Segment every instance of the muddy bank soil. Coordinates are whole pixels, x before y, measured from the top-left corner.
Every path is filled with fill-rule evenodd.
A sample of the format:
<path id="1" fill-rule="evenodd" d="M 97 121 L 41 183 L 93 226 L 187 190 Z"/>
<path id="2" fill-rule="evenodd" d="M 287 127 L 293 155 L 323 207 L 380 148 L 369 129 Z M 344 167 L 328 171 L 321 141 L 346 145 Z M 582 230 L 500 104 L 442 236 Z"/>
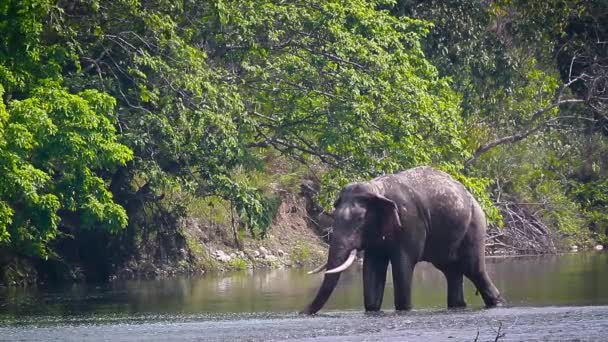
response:
<path id="1" fill-rule="evenodd" d="M 228 341 L 253 341 L 284 340 L 317 341 L 495 341 L 498 335 L 498 341 L 597 341 L 604 340 L 608 331 L 608 306 L 587 306 L 581 307 L 505 308 L 485 310 L 463 310 L 459 311 L 437 310 L 417 310 L 405 313 L 388 312 L 370 315 L 360 312 L 332 312 L 312 317 L 300 316 L 294 313 L 284 314 L 189 315 L 185 316 L 167 315 L 120 317 L 113 316 L 63 319 L 38 317 L 12 322 L 0 323 L 0 341 L 7 341 Z"/>

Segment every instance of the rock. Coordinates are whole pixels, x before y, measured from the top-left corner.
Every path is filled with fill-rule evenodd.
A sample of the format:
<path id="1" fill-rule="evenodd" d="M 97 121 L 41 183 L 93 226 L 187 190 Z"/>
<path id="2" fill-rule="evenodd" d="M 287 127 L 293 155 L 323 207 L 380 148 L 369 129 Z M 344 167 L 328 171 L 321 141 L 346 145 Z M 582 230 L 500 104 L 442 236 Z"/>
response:
<path id="1" fill-rule="evenodd" d="M 277 259 L 277 257 L 273 255 L 269 254 L 268 254 L 263 257 L 267 260 L 273 262 L 271 261 L 276 261 Z"/>
<path id="2" fill-rule="evenodd" d="M 237 254 L 233 253 L 232 252 L 229 256 L 232 258 L 236 258 L 237 256 Z"/>
<path id="3" fill-rule="evenodd" d="M 258 250 L 254 250 L 252 254 L 253 254 L 253 256 L 257 258 L 258 257 L 260 257 L 260 252 Z"/>
<path id="4" fill-rule="evenodd" d="M 260 248 L 259 246 L 259 251 L 262 256 L 270 255 L 273 253 L 270 253 L 267 249 L 262 246 Z"/>
<path id="5" fill-rule="evenodd" d="M 228 262 L 232 259 L 231 258 L 229 255 L 223 254 L 225 255 L 218 256 L 217 259 L 222 262 Z"/>
<path id="6" fill-rule="evenodd" d="M 277 255 L 280 257 L 282 257 L 286 254 L 285 253 L 282 249 L 278 249 L 277 251 Z"/>
<path id="7" fill-rule="evenodd" d="M 239 251 L 236 253 L 239 257 L 244 258 L 245 256 L 245 255 L 243 251 Z"/>
<path id="8" fill-rule="evenodd" d="M 232 258 L 232 257 L 221 250 L 216 250 L 214 254 L 215 254 L 216 259 L 222 262 L 227 262 L 231 260 Z"/>
<path id="9" fill-rule="evenodd" d="M 603 250 L 603 245 L 596 245 L 594 248 L 594 249 L 599 251 L 602 250 Z"/>
<path id="10" fill-rule="evenodd" d="M 577 252 L 578 250 L 578 246 L 576 245 L 572 245 L 570 249 L 571 249 L 572 252 Z"/>
<path id="11" fill-rule="evenodd" d="M 181 248 L 179 251 L 182 259 L 186 259 L 188 256 L 188 252 L 185 248 Z"/>
<path id="12" fill-rule="evenodd" d="M 293 266 L 293 262 L 290 260 L 286 260 L 285 259 L 284 264 L 287 267 L 291 267 Z"/>

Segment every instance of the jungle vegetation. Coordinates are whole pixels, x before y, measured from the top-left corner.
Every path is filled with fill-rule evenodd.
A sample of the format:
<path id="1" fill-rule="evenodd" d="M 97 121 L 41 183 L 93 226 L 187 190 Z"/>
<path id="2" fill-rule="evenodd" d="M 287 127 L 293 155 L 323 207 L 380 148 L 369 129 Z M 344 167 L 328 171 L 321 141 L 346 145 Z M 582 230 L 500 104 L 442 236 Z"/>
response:
<path id="1" fill-rule="evenodd" d="M 437 0 L 303 0 L 0 0 L 0 249 L 7 253 L 42 259 L 63 257 L 56 252 L 63 241 L 105 240 L 116 255 L 127 254 L 150 229 L 163 233 L 176 229 L 178 220 L 199 208 L 228 203 L 241 231 L 263 239 L 272 220 L 276 200 L 272 183 L 276 181 L 274 164 L 284 164 L 287 171 L 278 180 L 312 178 L 322 186 L 317 201 L 328 208 L 336 191 L 346 183 L 425 164 L 445 170 L 466 184 L 483 203 L 489 218 L 497 227 L 509 224 L 513 206 L 575 243 L 607 242 L 608 206 L 608 5 L 605 1 Z M 166 224 L 149 225 L 161 214 Z"/>

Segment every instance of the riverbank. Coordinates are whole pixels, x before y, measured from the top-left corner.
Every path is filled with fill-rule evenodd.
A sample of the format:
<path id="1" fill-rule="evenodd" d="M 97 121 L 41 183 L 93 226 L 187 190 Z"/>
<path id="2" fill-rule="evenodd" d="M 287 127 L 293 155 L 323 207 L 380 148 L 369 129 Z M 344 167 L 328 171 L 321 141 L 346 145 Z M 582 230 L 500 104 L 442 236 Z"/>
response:
<path id="1" fill-rule="evenodd" d="M 48 261 L 0 252 L 0 286 L 24 286 L 38 284 L 55 284 L 77 282 L 100 282 L 133 279 L 149 279 L 173 277 L 180 275 L 194 276 L 206 273 L 253 269 L 275 269 L 295 267 L 310 267 L 325 261 L 327 231 L 332 223 L 314 201 L 314 186 L 304 182 L 299 192 L 277 189 L 276 194 L 277 203 L 268 233 L 263 239 L 255 238 L 231 219 L 224 203 L 204 203 L 206 210 L 177 219 L 161 217 L 147 229 L 138 229 L 147 233 L 136 237 L 132 236 L 134 229 L 128 228 L 117 235 L 85 231 L 80 235 L 63 234 L 54 246 L 55 253 Z M 90 273 L 101 273 L 105 276 L 90 279 Z"/>

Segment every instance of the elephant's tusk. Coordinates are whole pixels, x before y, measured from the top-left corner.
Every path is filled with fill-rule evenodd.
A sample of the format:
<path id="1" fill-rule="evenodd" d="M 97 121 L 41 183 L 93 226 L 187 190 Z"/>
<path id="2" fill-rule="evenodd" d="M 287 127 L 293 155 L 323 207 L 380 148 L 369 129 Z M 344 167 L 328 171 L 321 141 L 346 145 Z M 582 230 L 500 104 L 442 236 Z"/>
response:
<path id="1" fill-rule="evenodd" d="M 310 275 L 318 273 L 326 269 L 327 263 L 324 263 L 324 264 L 314 269 L 306 273 Z"/>
<path id="2" fill-rule="evenodd" d="M 353 249 L 350 254 L 346 261 L 341 265 L 333 269 L 326 271 L 325 274 L 329 274 L 338 273 L 343 271 L 350 267 L 355 260 L 357 251 L 356 249 Z"/>

